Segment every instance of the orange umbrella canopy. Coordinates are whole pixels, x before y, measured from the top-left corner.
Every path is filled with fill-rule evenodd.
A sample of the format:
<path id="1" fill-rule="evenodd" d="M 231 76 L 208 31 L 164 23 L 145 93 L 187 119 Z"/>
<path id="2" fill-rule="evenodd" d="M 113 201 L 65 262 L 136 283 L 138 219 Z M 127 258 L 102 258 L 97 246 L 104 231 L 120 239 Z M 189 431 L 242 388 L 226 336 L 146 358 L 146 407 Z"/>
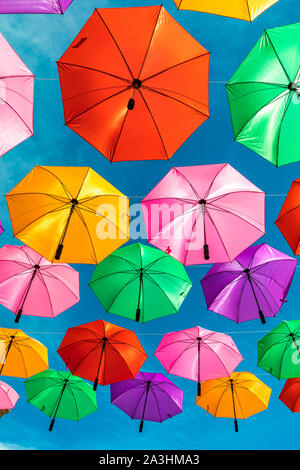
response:
<path id="1" fill-rule="evenodd" d="M 129 202 L 128 198 L 93 170 L 89 167 L 37 166 L 6 195 L 6 199 L 10 215 L 14 236 L 35 250 L 51 262 L 98 264 L 103 259 L 128 240 L 129 236 Z"/>
<path id="2" fill-rule="evenodd" d="M 96 9 L 78 35 L 57 63 L 62 92 L 65 120 L 67 125 L 101 152 L 111 161 L 158 159 L 169 159 L 180 146 L 208 117 L 208 85 L 209 53 L 173 19 L 165 9 L 161 6 Z"/>
<path id="3" fill-rule="evenodd" d="M 191 10 L 225 16 L 248 21 L 252 21 L 263 12 L 279 0 L 174 0 L 175 3 L 178 9 Z"/>
<path id="4" fill-rule="evenodd" d="M 238 431 L 238 426 L 237 419 L 245 419 L 268 408 L 268 405 L 271 393 L 271 389 L 250 372 L 234 372 L 228 377 L 214 380 L 210 380 L 202 383 L 202 391 L 201 396 L 197 396 L 196 404 L 204 409 L 215 417 L 219 417 L 234 418 L 235 422 L 235 430 Z"/>
<path id="5" fill-rule="evenodd" d="M 27 335 L 22 331 L 18 329 L 14 329 L 0 328 L 0 375 L 27 378 L 48 368 L 48 350 L 43 344 Z"/>

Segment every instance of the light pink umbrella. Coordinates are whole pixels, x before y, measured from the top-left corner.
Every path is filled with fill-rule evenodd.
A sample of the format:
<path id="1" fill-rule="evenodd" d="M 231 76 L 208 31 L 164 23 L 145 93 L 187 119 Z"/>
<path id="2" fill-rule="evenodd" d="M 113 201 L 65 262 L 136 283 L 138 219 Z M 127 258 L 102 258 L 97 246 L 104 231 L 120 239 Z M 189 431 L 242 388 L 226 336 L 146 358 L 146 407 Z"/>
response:
<path id="1" fill-rule="evenodd" d="M 7 384 L 1 381 L 0 382 L 0 410 L 9 410 L 14 408 L 16 404 L 16 403 L 20 397 L 19 396 L 14 389 Z"/>
<path id="2" fill-rule="evenodd" d="M 236 256 L 262 236 L 265 228 L 264 213 L 265 194 L 237 171 L 230 164 L 213 164 L 215 165 L 192 166 L 172 168 L 167 174 L 142 201 L 143 214 L 149 243 L 166 252 L 186 265 L 232 261 Z"/>
<path id="3" fill-rule="evenodd" d="M 20 143 L 29 137 L 33 135 L 33 106 L 34 84 L 34 76 L 0 33 L 0 54 L 1 58 L 0 65 L 0 156 L 1 156 Z"/>
<path id="4" fill-rule="evenodd" d="M 243 359 L 237 347 L 231 337 L 225 334 L 212 331 L 197 326 L 192 328 L 175 332 L 165 334 L 162 339 L 154 354 L 165 368 L 168 373 L 192 380 L 197 382 L 197 394 L 201 396 L 201 382 L 208 380 L 221 378 L 229 376 Z"/>
<path id="5" fill-rule="evenodd" d="M 15 321 L 18 322 L 22 314 L 44 317 L 54 317 L 72 306 L 79 301 L 79 273 L 67 264 L 53 264 L 27 246 L 21 246 L 5 245 L 0 250 L 0 303 L 17 315 Z"/>

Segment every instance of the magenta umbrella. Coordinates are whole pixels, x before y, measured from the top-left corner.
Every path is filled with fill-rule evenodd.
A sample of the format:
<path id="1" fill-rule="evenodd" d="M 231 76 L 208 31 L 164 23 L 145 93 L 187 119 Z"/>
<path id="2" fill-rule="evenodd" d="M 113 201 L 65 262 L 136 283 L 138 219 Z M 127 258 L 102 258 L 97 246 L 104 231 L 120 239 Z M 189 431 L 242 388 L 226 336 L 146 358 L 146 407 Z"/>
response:
<path id="1" fill-rule="evenodd" d="M 14 408 L 16 404 L 16 403 L 20 397 L 19 396 L 15 390 L 7 384 L 1 381 L 0 382 L 0 410 L 9 410 Z"/>
<path id="2" fill-rule="evenodd" d="M 115 383 L 111 385 L 111 402 L 118 407 L 133 419 L 140 419 L 140 423 L 139 432 L 142 432 L 143 428 L 144 420 L 158 422 L 162 422 L 182 412 L 183 391 L 179 388 L 163 375 L 159 373 L 139 372 L 135 378 Z"/>
<path id="3" fill-rule="evenodd" d="M 149 243 L 166 252 L 186 265 L 202 263 L 231 261 L 240 253 L 264 234 L 265 224 L 264 220 L 265 194 L 237 171 L 230 164 L 214 164 L 216 165 L 193 166 L 172 168 L 167 174 L 142 201 L 143 214 Z"/>
<path id="4" fill-rule="evenodd" d="M 221 378 L 229 376 L 243 359 L 237 347 L 231 337 L 225 334 L 212 331 L 197 326 L 192 328 L 165 334 L 162 339 L 154 354 L 164 367 L 168 373 L 192 380 L 197 382 L 197 395 L 201 396 L 201 382 L 208 380 Z"/>
<path id="5" fill-rule="evenodd" d="M 5 245 L 0 250 L 0 303 L 17 315 L 15 321 L 18 322 L 22 314 L 43 317 L 54 317 L 75 304 L 79 301 L 79 273 L 70 266 L 66 264 L 52 264 L 32 249 L 26 246 L 21 246 Z"/>
<path id="6" fill-rule="evenodd" d="M 265 317 L 273 317 L 277 314 L 286 298 L 296 269 L 297 260 L 277 250 L 266 244 L 262 244 L 249 247 L 243 252 L 231 263 L 217 263 L 210 269 L 201 282 L 208 309 L 237 322 L 253 320 L 259 318 L 265 324 Z"/>
<path id="7" fill-rule="evenodd" d="M 33 135 L 33 106 L 34 84 L 34 76 L 0 33 L 0 54 L 1 58 L 0 65 L 0 156 L 1 156 L 26 139 Z"/>
<path id="8" fill-rule="evenodd" d="M 32 13 L 63 14 L 73 0 L 0 0 L 0 13 Z"/>

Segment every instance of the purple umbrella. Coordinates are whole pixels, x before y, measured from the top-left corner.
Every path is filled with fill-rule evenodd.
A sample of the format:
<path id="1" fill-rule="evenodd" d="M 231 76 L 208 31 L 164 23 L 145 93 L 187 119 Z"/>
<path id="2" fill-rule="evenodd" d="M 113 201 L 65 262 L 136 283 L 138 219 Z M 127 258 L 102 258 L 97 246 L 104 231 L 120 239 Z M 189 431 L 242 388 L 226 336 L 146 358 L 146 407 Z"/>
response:
<path id="1" fill-rule="evenodd" d="M 297 264 L 297 260 L 286 255 L 266 244 L 251 246 L 245 250 L 230 263 L 218 263 L 211 268 L 201 282 L 208 309 L 235 321 L 238 323 L 259 318 L 265 324 L 265 317 L 274 317 L 280 309 L 289 290 Z"/>
<path id="2" fill-rule="evenodd" d="M 73 0 L 0 0 L 0 13 L 34 13 L 63 14 Z"/>
<path id="3" fill-rule="evenodd" d="M 183 391 L 175 385 L 163 375 L 159 373 L 154 373 L 138 372 L 135 378 L 120 382 L 115 383 L 111 385 L 111 402 L 122 410 L 133 419 L 137 419 L 141 420 L 139 430 L 139 432 L 142 432 L 144 420 L 161 422 L 182 412 Z"/>

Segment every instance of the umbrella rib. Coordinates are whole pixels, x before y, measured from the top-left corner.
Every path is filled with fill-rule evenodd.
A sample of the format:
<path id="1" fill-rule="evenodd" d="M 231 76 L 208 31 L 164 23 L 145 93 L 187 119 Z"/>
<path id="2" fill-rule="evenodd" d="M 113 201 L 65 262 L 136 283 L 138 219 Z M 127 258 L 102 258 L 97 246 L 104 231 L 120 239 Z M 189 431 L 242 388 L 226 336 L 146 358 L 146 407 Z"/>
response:
<path id="1" fill-rule="evenodd" d="M 33 133 L 33 132 L 24 120 L 16 110 L 6 101 L 2 98 L 1 99 L 3 103 L 4 103 L 17 115 L 20 120 L 25 126 L 29 132 L 32 137 Z"/>
<path id="2" fill-rule="evenodd" d="M 219 238 L 223 246 L 229 260 L 230 261 L 231 261 L 231 257 L 230 257 L 226 247 L 220 234 L 215 223 L 212 218 L 211 213 L 210 215 L 209 210 L 206 210 L 206 213 L 214 227 Z"/>
<path id="3" fill-rule="evenodd" d="M 121 137 L 122 132 L 125 124 L 125 122 L 127 118 L 129 109 L 127 107 L 125 115 L 121 125 L 120 130 L 117 137 L 115 146 L 114 147 L 111 158 L 110 157 L 110 162 L 112 162 L 114 158 L 119 141 Z M 126 89 L 130 89 L 130 87 L 129 87 Z M 133 94 L 134 94 L 135 90 L 134 90 Z"/>
<path id="4" fill-rule="evenodd" d="M 115 348 L 113 344 L 109 343 L 108 343 L 109 345 L 116 353 L 121 359 L 125 366 L 133 377 L 134 375 L 127 362 L 126 361 L 126 360 L 119 351 Z M 129 346 L 128 343 L 127 346 Z M 126 344 L 125 342 L 124 344 Z M 136 349 L 135 347 L 134 349 Z M 105 367 L 105 364 L 104 365 Z"/>
<path id="5" fill-rule="evenodd" d="M 81 185 L 75 198 L 77 200 L 78 200 L 81 192 L 86 181 L 90 171 L 90 169 L 88 166 L 86 173 L 86 174 L 83 179 Z"/>
<path id="6" fill-rule="evenodd" d="M 25 97 L 25 96 L 13 89 L 6 86 L 5 89 L 5 90 L 15 94 L 16 95 L 20 97 L 25 101 L 30 104 L 33 104 L 33 102 Z M 8 104 L 1 96 L 0 101 L 1 103 L 2 101 L 6 103 L 7 104 Z"/>
<path id="7" fill-rule="evenodd" d="M 91 71 L 93 71 L 101 73 L 105 75 L 112 76 L 110 77 L 116 78 L 129 84 L 130 82 L 130 80 L 101 70 L 86 66 L 76 64 L 65 62 L 58 61 L 57 64 L 68 65 L 68 66 L 82 68 Z"/>
<path id="8" fill-rule="evenodd" d="M 179 355 L 177 356 L 172 364 L 168 369 L 168 373 L 173 373 L 171 372 L 175 364 L 183 355 L 188 349 L 191 349 L 195 347 L 195 344 L 193 343 L 189 343 L 187 347 L 183 349 Z M 175 373 L 174 375 L 176 375 Z"/>
<path id="9" fill-rule="evenodd" d="M 236 214 L 236 213 L 216 205 L 212 205 L 214 206 L 209 210 L 214 209 L 221 212 L 227 213 L 233 216 L 238 218 L 244 222 L 255 227 L 256 229 L 262 231 L 254 224 L 258 223 L 253 219 L 254 220 L 248 220 L 244 218 L 243 217 L 244 214 L 240 215 Z M 249 217 L 246 215 L 245 213 L 245 217 Z"/>
<path id="10" fill-rule="evenodd" d="M 72 289 L 72 288 L 68 286 L 66 282 L 68 282 L 72 283 L 73 288 L 76 289 L 76 287 L 72 282 L 68 280 L 64 281 L 55 276 L 51 274 L 46 273 L 42 275 L 41 274 L 39 275 L 43 277 L 44 280 L 44 277 L 49 277 L 56 280 L 63 285 L 63 287 L 69 291 L 75 298 L 75 299 L 79 300 L 79 295 L 78 297 Z M 45 280 L 45 284 L 46 286 L 46 282 Z"/>
<path id="11" fill-rule="evenodd" d="M 67 121 L 65 121 L 66 126 L 76 119 L 86 113 L 103 103 L 109 100 L 110 99 L 115 97 L 127 91 L 132 87 L 130 86 L 128 86 L 122 90 L 117 92 L 110 96 L 96 103 L 84 110 L 77 114 Z"/>
<path id="12" fill-rule="evenodd" d="M 79 410 L 77 404 L 77 403 L 74 392 L 73 391 L 72 387 L 68 381 L 67 384 L 66 389 L 70 391 L 73 397 L 76 410 L 78 420 L 77 418 L 77 421 L 81 420 L 80 419 Z M 82 393 L 82 390 L 78 388 Z"/>
<path id="13" fill-rule="evenodd" d="M 167 292 L 164 291 L 159 285 L 149 274 L 145 273 L 144 274 L 146 277 L 147 278 L 151 280 L 151 282 L 153 282 L 167 298 L 170 303 L 175 310 L 174 314 L 175 312 L 176 314 L 176 310 L 174 305 L 168 295 Z"/>
<path id="14" fill-rule="evenodd" d="M 174 221 L 181 217 L 182 217 L 195 211 L 195 206 L 194 206 L 190 209 L 189 209 L 186 211 L 179 214 L 175 215 L 175 217 L 163 226 L 161 230 L 160 230 L 156 233 L 147 241 L 152 240 L 153 240 L 154 237 L 161 233 L 165 228 L 174 223 Z"/>
<path id="15" fill-rule="evenodd" d="M 206 104 L 187 95 L 183 93 L 178 92 L 168 88 L 164 88 L 156 86 L 150 86 L 151 90 L 164 92 L 168 93 L 172 93 L 177 96 L 179 97 L 186 98 L 189 100 L 193 101 L 193 102 L 205 107 L 206 105 Z M 143 85 L 140 87 L 143 88 Z"/>
<path id="16" fill-rule="evenodd" d="M 229 87 L 242 84 L 257 84 L 272 85 L 273 88 L 280 87 L 285 89 L 288 87 L 284 84 L 280 83 L 269 82 L 257 81 L 246 81 L 240 82 L 241 81 L 237 82 L 231 83 L 229 81 L 226 85 L 226 88 Z"/>
<path id="17" fill-rule="evenodd" d="M 246 193 L 252 193 L 257 194 L 255 193 L 261 194 L 262 192 L 261 190 L 253 191 L 255 190 L 246 189 L 244 190 L 242 190 L 234 191 L 220 195 L 221 196 L 212 197 L 212 200 L 207 200 L 207 205 L 212 205 L 212 207 L 214 203 L 217 202 L 227 196 L 229 196 L 233 194 Z"/>
<path id="18" fill-rule="evenodd" d="M 254 278 L 256 277 L 252 277 L 252 279 L 254 282 L 256 286 L 259 290 L 263 296 L 270 309 L 272 312 L 273 314 L 272 308 L 268 300 L 267 299 L 265 294 L 261 288 L 258 284 L 258 283 L 262 285 L 264 288 L 264 285 L 258 280 Z M 270 296 L 274 301 L 275 305 L 276 303 L 276 301 L 272 294 L 268 291 L 268 292 Z M 272 315 L 273 317 L 276 315 Z"/>
<path id="19" fill-rule="evenodd" d="M 192 234 L 195 228 L 200 215 L 202 214 L 202 210 L 198 211 L 198 214 L 196 214 L 195 220 L 192 227 L 190 234 L 190 235 L 185 251 L 185 257 L 184 262 L 183 264 L 185 265 L 187 261 L 188 251 L 189 253 L 189 248 L 191 240 Z M 204 227 L 204 222 L 203 224 L 203 229 Z"/>
<path id="20" fill-rule="evenodd" d="M 88 237 L 90 241 L 92 249 L 94 253 L 94 258 L 97 263 L 97 256 L 96 252 L 91 235 L 90 234 L 88 227 L 84 218 L 82 214 L 80 209 L 77 209 L 76 205 L 75 207 L 75 211 L 78 215 L 87 231 Z"/>
<path id="21" fill-rule="evenodd" d="M 117 255 L 114 253 L 112 253 L 112 254 L 108 256 L 113 257 L 119 259 L 120 259 L 133 266 L 134 269 L 137 270 L 139 269 L 139 266 L 131 261 L 127 259 Z"/>
<path id="22" fill-rule="evenodd" d="M 279 129 L 278 133 L 277 150 L 277 158 L 276 156 L 277 161 L 277 165 L 278 167 L 279 160 L 279 156 L 280 138 L 282 130 L 283 123 L 291 102 L 291 92 L 287 100 L 284 111 L 283 110 L 283 115 L 282 115 Z"/>
<path id="23" fill-rule="evenodd" d="M 160 271 L 154 271 L 152 270 L 145 273 L 148 274 L 150 276 L 153 274 L 157 275 L 168 276 L 173 277 L 183 282 L 181 283 L 190 284 L 191 286 L 191 282 L 170 272 Z"/>
<path id="24" fill-rule="evenodd" d="M 142 80 L 143 84 L 146 81 L 151 79 L 168 71 L 180 66 L 197 59 L 202 58 L 210 54 L 208 51 L 204 52 L 204 53 L 191 58 L 183 61 L 179 63 L 169 67 L 161 71 L 156 73 L 151 76 L 149 76 Z"/>
<path id="25" fill-rule="evenodd" d="M 285 286 L 281 285 L 276 279 L 264 273 L 258 272 L 258 270 L 257 270 L 253 272 L 254 276 L 256 274 L 259 276 L 263 276 L 267 278 L 272 280 L 275 283 L 281 288 L 284 290 L 285 288 Z M 256 280 L 259 282 L 261 281 Z M 262 281 L 261 284 L 263 285 Z M 277 262 L 277 261 L 278 260 L 274 261 Z M 281 260 L 284 261 L 286 260 Z M 262 266 L 263 268 L 263 265 Z"/>
<path id="26" fill-rule="evenodd" d="M 62 15 L 63 15 L 63 10 L 61 5 L 60 0 L 57 0 L 57 5 L 59 8 Z"/>
<path id="27" fill-rule="evenodd" d="M 114 303 L 123 290 L 132 282 L 136 280 L 139 277 L 137 276 L 134 277 L 128 281 L 124 285 L 119 291 L 115 297 L 114 298 L 108 309 L 106 311 L 108 312 L 111 308 Z"/>
<path id="28" fill-rule="evenodd" d="M 22 359 L 23 364 L 24 366 L 24 370 L 27 377 L 28 375 L 28 373 L 26 365 L 25 360 L 21 351 L 21 349 L 17 341 L 16 340 L 13 344 L 13 345 L 18 351 Z M 31 346 L 30 348 L 32 349 Z M 24 345 L 23 346 L 24 348 Z"/>
<path id="29" fill-rule="evenodd" d="M 197 201 L 201 199 L 201 198 L 197 192 L 195 188 L 191 183 L 187 177 L 177 168 L 179 167 L 176 167 L 177 174 L 178 172 L 185 180 L 187 182 L 194 193 L 197 199 Z"/>
<path id="30" fill-rule="evenodd" d="M 60 183 L 66 194 L 68 199 L 71 200 L 73 197 L 71 193 L 70 193 L 68 189 L 60 178 L 54 173 L 49 169 L 49 167 L 42 166 L 38 166 L 38 168 L 43 170 L 49 173 Z"/>
<path id="31" fill-rule="evenodd" d="M 150 386 L 150 390 L 148 391 L 151 391 L 155 399 L 156 404 L 158 412 L 160 422 L 164 421 L 162 419 L 162 417 L 160 411 L 160 409 L 157 397 L 156 398 L 155 390 L 153 390 L 153 386 Z"/>
<path id="32" fill-rule="evenodd" d="M 99 17 L 103 23 L 111 37 L 119 52 L 133 80 L 134 80 L 134 77 L 132 72 L 126 60 L 124 55 L 121 50 L 117 42 L 112 33 L 108 27 L 106 23 L 100 13 L 98 9 L 96 9 L 96 11 Z"/>
<path id="33" fill-rule="evenodd" d="M 53 319 L 55 315 L 54 316 L 54 311 L 52 302 L 49 291 L 48 290 L 46 283 L 42 276 L 42 275 L 37 274 L 40 278 L 45 287 L 45 291 L 46 290 L 49 301 L 50 306 L 52 315 Z"/>
<path id="34" fill-rule="evenodd" d="M 143 390 L 137 402 L 136 406 L 132 415 L 133 420 L 138 418 L 135 418 L 136 412 L 139 405 L 144 395 L 146 394 L 145 386 L 143 383 Z"/>
<path id="35" fill-rule="evenodd" d="M 209 186 L 204 197 L 205 200 L 207 200 L 212 187 L 215 182 L 217 178 L 221 173 L 227 165 L 228 164 L 223 164 L 221 168 L 213 178 L 209 185 Z"/>
<path id="36" fill-rule="evenodd" d="M 237 312 L 237 323 L 239 323 L 240 316 L 240 312 L 242 296 L 247 284 L 247 277 L 245 277 L 244 280 L 244 284 L 241 290 L 240 296 L 238 301 Z"/>
<path id="37" fill-rule="evenodd" d="M 154 124 L 161 142 L 165 153 L 168 160 L 169 159 L 171 158 L 168 155 L 168 153 L 165 145 L 160 131 L 152 113 L 148 104 L 143 94 L 140 89 L 138 90 L 141 96 L 148 111 Z"/>
<path id="38" fill-rule="evenodd" d="M 54 199 L 64 204 L 68 204 L 69 202 L 69 197 L 66 203 L 66 198 L 62 198 L 61 200 L 59 196 L 55 196 L 48 193 L 36 192 L 35 193 L 31 192 L 27 192 L 25 193 L 21 193 L 9 194 L 5 195 L 9 197 L 21 196 L 26 195 L 24 196 L 31 195 L 44 195 Z"/>
<path id="39" fill-rule="evenodd" d="M 278 61 L 280 64 L 286 76 L 289 81 L 289 84 L 292 81 L 289 76 L 289 75 L 286 70 L 277 52 L 271 39 L 269 35 L 268 30 L 265 30 L 265 33 L 269 40 Z"/>
<path id="40" fill-rule="evenodd" d="M 220 396 L 219 400 L 217 404 L 217 406 L 215 410 L 215 416 L 217 416 L 218 410 L 224 395 L 225 395 L 225 393 L 229 391 L 230 387 L 228 383 L 226 381 L 224 388 L 224 389 L 221 395 Z"/>
<path id="41" fill-rule="evenodd" d="M 139 71 L 138 78 L 139 79 L 143 70 L 148 54 L 153 41 L 156 30 L 158 23 L 159 18 L 161 14 L 162 8 L 163 7 L 161 3 L 158 13 L 157 18 L 156 18 L 152 33 L 149 41 L 148 46 L 146 50 L 144 58 Z"/>
<path id="42" fill-rule="evenodd" d="M 236 390 L 234 388 L 234 392 L 233 393 L 235 394 L 237 401 L 239 405 L 240 410 L 242 415 L 242 419 L 245 419 L 245 416 L 243 410 L 238 394 Z M 237 385 L 234 386 L 237 387 Z"/>

